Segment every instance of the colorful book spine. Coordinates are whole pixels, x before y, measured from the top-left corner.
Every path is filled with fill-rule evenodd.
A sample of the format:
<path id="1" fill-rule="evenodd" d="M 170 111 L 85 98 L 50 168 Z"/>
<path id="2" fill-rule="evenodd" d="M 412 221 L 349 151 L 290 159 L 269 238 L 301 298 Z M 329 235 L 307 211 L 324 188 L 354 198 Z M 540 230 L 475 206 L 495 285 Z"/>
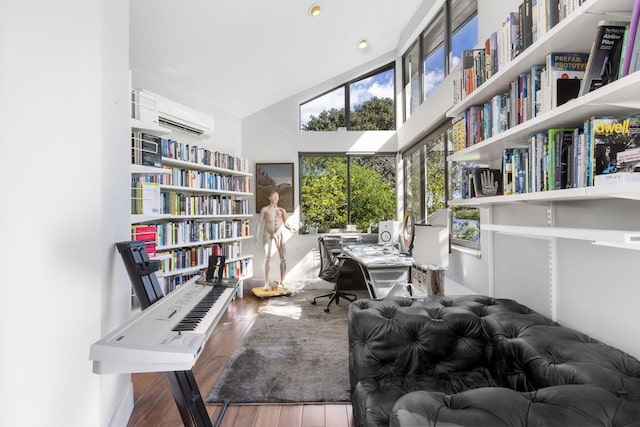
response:
<path id="1" fill-rule="evenodd" d="M 595 37 L 592 46 L 580 89 L 580 95 L 582 96 L 607 84 L 617 79 L 623 44 L 624 34 L 630 22 L 601 20 L 598 24 Z"/>
<path id="2" fill-rule="evenodd" d="M 636 35 L 639 19 L 640 21 L 640 0 L 635 0 L 632 11 L 630 24 L 626 36 L 626 43 L 622 60 L 622 70 L 619 77 L 624 77 L 629 73 L 631 58 L 635 49 L 639 49 L 640 46 L 635 45 Z"/>

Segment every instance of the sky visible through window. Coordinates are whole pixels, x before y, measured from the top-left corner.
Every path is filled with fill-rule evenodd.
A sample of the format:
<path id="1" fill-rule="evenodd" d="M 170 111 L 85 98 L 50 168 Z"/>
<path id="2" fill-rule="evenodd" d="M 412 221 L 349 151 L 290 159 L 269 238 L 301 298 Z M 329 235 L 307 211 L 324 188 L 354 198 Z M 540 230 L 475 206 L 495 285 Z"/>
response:
<path id="1" fill-rule="evenodd" d="M 452 40 L 450 68 L 452 70 L 461 62 L 462 50 L 475 48 L 478 39 L 477 14 L 466 24 L 459 29 L 456 33 L 452 35 Z M 445 78 L 444 63 L 444 47 L 441 46 L 425 59 L 424 70 L 425 68 L 424 87 L 424 99 L 426 99 L 431 93 Z"/>
<path id="2" fill-rule="evenodd" d="M 394 70 L 392 69 L 355 82 L 350 85 L 350 108 L 352 112 L 356 106 L 360 105 L 374 97 L 381 98 L 387 98 L 394 99 Z"/>
<path id="3" fill-rule="evenodd" d="M 394 70 L 390 69 L 350 84 L 349 88 L 350 92 L 350 109 L 352 112 L 355 106 L 360 105 L 374 97 L 394 99 Z M 318 117 L 322 111 L 327 111 L 333 108 L 339 110 L 344 108 L 345 95 L 343 86 L 300 106 L 301 124 L 306 124 L 312 115 Z"/>
<path id="4" fill-rule="evenodd" d="M 350 111 L 374 97 L 395 99 L 394 94 L 394 84 L 395 74 L 393 68 L 349 84 L 350 96 Z M 321 112 L 333 109 L 340 110 L 345 108 L 345 98 L 344 85 L 300 106 L 300 127 L 306 124 L 312 116 L 318 117 Z M 452 37 L 452 47 L 450 69 L 454 69 L 460 62 L 462 50 L 474 48 L 477 43 L 478 24 L 476 15 L 467 23 L 460 28 Z M 425 60 L 424 93 L 424 99 L 445 79 L 444 61 L 444 49 L 441 45 Z"/>

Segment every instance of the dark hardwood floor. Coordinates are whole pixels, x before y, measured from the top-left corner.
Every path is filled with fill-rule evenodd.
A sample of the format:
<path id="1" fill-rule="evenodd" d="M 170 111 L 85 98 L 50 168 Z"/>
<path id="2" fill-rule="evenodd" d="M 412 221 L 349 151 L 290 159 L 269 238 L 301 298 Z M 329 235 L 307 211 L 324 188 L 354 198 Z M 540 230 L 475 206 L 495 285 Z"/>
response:
<path id="1" fill-rule="evenodd" d="M 228 406 L 220 423 L 220 427 L 266 427 L 270 426 L 287 427 L 353 427 L 351 404 L 326 404 L 291 405 L 257 404 L 255 405 L 232 405 Z M 233 301 L 218 324 L 193 369 L 201 394 L 205 398 L 221 374 L 228 360 L 267 302 L 259 299 L 249 292 L 245 292 L 244 297 Z M 127 427 L 170 427 L 183 425 L 181 419 L 163 373 L 132 374 L 134 393 L 134 408 Z M 207 409 L 214 426 L 222 409 L 222 405 L 207 405 Z"/>

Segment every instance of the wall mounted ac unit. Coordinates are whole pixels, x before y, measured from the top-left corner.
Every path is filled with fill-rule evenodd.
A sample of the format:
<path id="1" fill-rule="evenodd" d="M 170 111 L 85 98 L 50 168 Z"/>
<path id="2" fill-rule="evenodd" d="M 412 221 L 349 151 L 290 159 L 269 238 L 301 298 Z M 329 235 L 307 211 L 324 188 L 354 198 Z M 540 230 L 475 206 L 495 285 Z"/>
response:
<path id="1" fill-rule="evenodd" d="M 183 132 L 202 137 L 206 137 L 212 134 L 214 127 L 214 120 L 212 117 L 202 113 L 149 91 L 145 90 L 140 90 L 145 94 L 154 97 L 156 101 L 158 117 L 158 124 L 164 126 L 179 130 Z"/>

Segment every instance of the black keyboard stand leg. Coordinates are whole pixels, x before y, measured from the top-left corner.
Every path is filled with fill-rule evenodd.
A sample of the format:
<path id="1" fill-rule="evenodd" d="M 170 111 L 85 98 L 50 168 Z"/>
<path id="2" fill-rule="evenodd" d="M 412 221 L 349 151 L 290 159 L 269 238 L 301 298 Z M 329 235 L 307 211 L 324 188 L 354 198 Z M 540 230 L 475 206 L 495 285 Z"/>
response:
<path id="1" fill-rule="evenodd" d="M 166 377 L 183 421 L 184 427 L 213 427 L 205 406 L 194 376 L 191 370 L 181 371 L 166 372 Z"/>

